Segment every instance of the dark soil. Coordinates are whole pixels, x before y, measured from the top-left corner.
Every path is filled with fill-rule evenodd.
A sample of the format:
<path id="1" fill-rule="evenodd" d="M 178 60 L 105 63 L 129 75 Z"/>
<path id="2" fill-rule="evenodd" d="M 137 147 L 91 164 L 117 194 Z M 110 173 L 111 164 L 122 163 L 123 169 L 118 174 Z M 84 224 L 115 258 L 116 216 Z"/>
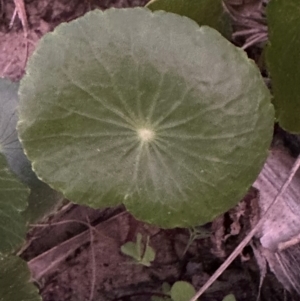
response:
<path id="1" fill-rule="evenodd" d="M 202 228 L 203 238 L 196 238 L 184 254 L 190 236 L 187 229 L 163 230 L 137 221 L 120 207 L 102 210 L 94 210 L 70 204 L 65 207 L 42 227 L 36 227 L 29 233 L 27 246 L 21 255 L 28 263 L 44 301 L 107 301 L 148 301 L 153 296 L 162 296 L 161 286 L 163 282 L 173 283 L 179 280 L 190 281 L 198 290 L 237 245 L 249 230 L 255 204 L 255 193 L 252 191 L 239 206 Z M 25 4 L 29 26 L 28 39 L 24 35 L 24 30 L 17 16 L 11 28 L 8 28 L 15 8 L 13 0 L 1 0 L 0 5 L 0 76 L 19 81 L 24 74 L 27 56 L 32 53 L 39 39 L 62 22 L 67 22 L 82 15 L 95 8 L 104 9 L 111 7 L 143 6 L 148 0 L 26 0 Z M 242 254 L 201 298 L 202 301 L 218 301 L 228 294 L 233 293 L 238 301 L 256 301 L 260 282 L 260 271 L 256 263 L 251 247 L 247 247 Z M 156 258 L 150 267 L 134 264 L 130 258 L 122 254 L 119 248 L 128 241 L 135 241 L 137 233 L 143 234 L 144 239 L 149 235 L 151 247 L 156 251 Z M 261 300 L 270 301 L 292 300 L 272 274 L 268 273 L 261 290 Z M 82 225 L 81 221 L 90 223 L 92 228 Z M 25 48 L 28 41 L 28 54 Z M 211 235 L 204 235 L 209 230 Z"/>

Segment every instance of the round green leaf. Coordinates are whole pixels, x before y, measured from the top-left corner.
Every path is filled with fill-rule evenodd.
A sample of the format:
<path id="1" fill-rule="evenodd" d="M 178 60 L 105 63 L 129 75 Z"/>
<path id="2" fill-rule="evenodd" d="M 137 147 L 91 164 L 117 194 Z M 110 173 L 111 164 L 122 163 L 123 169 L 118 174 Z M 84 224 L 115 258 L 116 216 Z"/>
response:
<path id="1" fill-rule="evenodd" d="M 60 191 L 70 200 L 93 207 L 110 206 L 122 202 L 139 219 L 165 227 L 192 226 L 205 223 L 236 204 L 255 179 L 266 157 L 272 135 L 273 123 L 273 108 L 270 102 L 270 96 L 255 65 L 249 60 L 243 51 L 236 48 L 213 29 L 199 26 L 187 18 L 160 11 L 152 13 L 146 8 L 92 11 L 71 23 L 59 25 L 54 32 L 44 36 L 28 63 L 27 71 L 20 88 L 20 118 L 18 129 L 23 144 L 36 172 L 44 181 Z"/>
<path id="2" fill-rule="evenodd" d="M 147 3 L 147 7 L 153 11 L 162 10 L 178 14 L 182 16 L 185 16 L 197 22 L 199 26 L 205 25 L 209 26 L 217 30 L 221 33 L 226 37 L 230 37 L 231 33 L 231 28 L 229 16 L 225 13 L 221 0 L 188 0 L 190 1 L 182 0 L 153 0 Z"/>
<path id="3" fill-rule="evenodd" d="M 222 301 L 236 301 L 236 299 L 234 295 L 232 294 L 228 294 L 230 295 L 225 296 Z"/>
<path id="4" fill-rule="evenodd" d="M 31 168 L 31 165 L 24 153 L 21 144 L 18 139 L 18 136 L 16 128 L 18 119 L 17 111 L 18 103 L 18 92 L 19 84 L 11 81 L 7 79 L 0 78 L 0 151 L 5 157 L 10 168 L 22 181 L 26 183 L 30 183 L 36 180 L 36 178 Z"/>
<path id="5" fill-rule="evenodd" d="M 21 174 L 23 170 L 27 168 L 28 161 L 23 153 L 22 148 L 17 136 L 16 128 L 17 118 L 16 114 L 17 100 L 17 94 L 18 84 L 9 81 L 5 79 L 0 79 L 0 252 L 11 252 L 24 241 L 26 230 L 25 221 L 20 213 L 26 208 L 27 204 L 26 200 L 29 192 L 27 188 L 21 183 L 17 179 L 10 170 L 10 168 L 15 172 Z M 9 167 L 7 163 L 11 166 Z"/>
<path id="6" fill-rule="evenodd" d="M 176 282 L 175 282 L 170 291 L 171 297 L 173 301 L 189 301 L 196 293 L 196 292 L 193 286 L 189 283 L 185 281 L 178 281 Z"/>
<path id="7" fill-rule="evenodd" d="M 0 252 L 11 252 L 23 242 L 25 238 L 26 230 L 25 220 L 23 218 L 21 213 L 27 206 L 27 197 L 29 193 L 28 189 L 24 185 L 18 181 L 14 175 L 12 174 L 7 166 L 6 160 L 0 152 Z"/>
<path id="8" fill-rule="evenodd" d="M 267 66 L 271 76 L 272 82 L 272 88 L 274 96 L 273 100 L 276 111 L 276 115 L 281 126 L 289 132 L 300 133 L 300 87 L 299 83 L 300 77 L 300 66 L 299 62 L 300 58 L 300 35 L 299 0 L 271 0 L 267 8 L 267 15 L 269 35 L 269 44 L 267 48 L 266 55 Z"/>
<path id="9" fill-rule="evenodd" d="M 25 301 L 40 301 L 43 299 L 38 295 L 38 290 L 30 281 L 30 272 L 28 268 L 26 263 L 18 257 L 12 256 L 4 256 L 0 254 L 0 301 L 16 301 L 20 300 Z"/>
<path id="10" fill-rule="evenodd" d="M 16 127 L 18 119 L 17 113 L 18 103 L 18 92 L 19 84 L 6 79 L 0 79 L 0 154 L 2 153 L 5 157 L 11 171 L 13 171 L 17 176 L 21 180 L 31 187 L 31 193 L 28 199 L 28 203 L 29 205 L 23 215 L 27 221 L 34 222 L 50 213 L 58 203 L 62 200 L 62 196 L 44 183 L 38 180 L 31 168 L 31 164 L 23 152 L 22 146 L 18 139 Z M 15 181 L 14 177 L 7 171 L 7 177 L 11 178 Z M 4 225 L 7 225 L 7 218 L 3 219 Z M 22 220 L 21 216 L 19 219 L 20 211 L 17 212 L 18 219 Z M 24 221 L 19 225 L 24 228 Z M 6 163 L 4 162 L 2 168 L 6 168 Z M 8 202 L 4 198 L 3 202 Z M 26 206 L 25 201 L 22 206 Z M 25 232 L 23 228 L 22 233 Z"/>

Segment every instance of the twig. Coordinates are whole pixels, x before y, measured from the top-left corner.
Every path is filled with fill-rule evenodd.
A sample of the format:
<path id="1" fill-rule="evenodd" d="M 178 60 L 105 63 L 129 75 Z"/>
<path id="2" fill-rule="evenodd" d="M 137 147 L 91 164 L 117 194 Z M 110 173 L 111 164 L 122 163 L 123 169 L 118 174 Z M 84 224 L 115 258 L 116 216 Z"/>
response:
<path id="1" fill-rule="evenodd" d="M 85 230 L 79 234 L 61 243 L 32 259 L 27 263 L 31 271 L 32 279 L 37 282 L 49 272 L 55 268 L 78 248 L 89 240 L 87 236 L 89 230 Z M 113 238 L 105 235 L 101 230 L 106 224 L 110 223 L 114 220 L 125 214 L 129 214 L 125 211 L 115 215 L 107 220 L 99 223 L 96 227 L 98 227 L 97 232 L 102 236 L 113 241 Z M 83 223 L 85 222 L 78 221 L 77 222 Z"/>
<path id="2" fill-rule="evenodd" d="M 24 0 L 14 0 L 15 8 L 10 24 L 10 28 L 11 27 L 13 23 L 16 16 L 17 14 L 22 24 L 25 42 L 25 54 L 24 69 L 25 67 L 27 62 L 28 54 L 28 36 L 29 30 L 28 21 L 25 8 Z"/>
<path id="3" fill-rule="evenodd" d="M 232 262 L 242 251 L 244 247 L 248 244 L 269 216 L 268 216 L 271 211 L 272 207 L 276 205 L 284 193 L 291 182 L 300 165 L 300 157 L 299 155 L 296 161 L 295 161 L 287 179 L 282 186 L 272 203 L 270 204 L 265 213 L 259 221 L 255 226 L 250 232 L 236 248 L 226 260 L 208 280 L 201 288 L 197 293 L 190 301 L 195 301 L 209 288 L 226 269 Z"/>
<path id="4" fill-rule="evenodd" d="M 15 8 L 14 13 L 12 19 L 13 21 L 16 15 L 17 14 L 22 24 L 23 29 L 24 33 L 24 35 L 27 39 L 28 35 L 28 32 L 29 30 L 27 17 L 25 7 L 24 0 L 14 0 Z M 11 27 L 13 22 L 10 23 Z"/>
<path id="5" fill-rule="evenodd" d="M 268 37 L 268 34 L 266 33 L 257 33 L 259 34 L 255 35 L 244 44 L 244 45 L 240 48 L 244 50 L 255 44 L 260 43 L 267 41 Z"/>
<path id="6" fill-rule="evenodd" d="M 253 29 L 249 29 L 237 31 L 232 34 L 233 39 L 234 38 L 240 36 L 245 36 L 255 34 L 260 32 L 261 30 L 257 28 L 251 28 Z"/>
<path id="7" fill-rule="evenodd" d="M 60 221 L 52 223 L 53 222 L 42 224 L 37 223 L 35 224 L 31 224 L 28 226 L 33 227 L 42 228 L 54 226 L 66 224 L 71 223 L 76 223 L 81 224 L 87 227 L 87 228 L 91 228 L 92 227 L 95 231 L 99 231 L 93 227 L 88 223 L 83 221 L 70 219 L 68 220 Z"/>

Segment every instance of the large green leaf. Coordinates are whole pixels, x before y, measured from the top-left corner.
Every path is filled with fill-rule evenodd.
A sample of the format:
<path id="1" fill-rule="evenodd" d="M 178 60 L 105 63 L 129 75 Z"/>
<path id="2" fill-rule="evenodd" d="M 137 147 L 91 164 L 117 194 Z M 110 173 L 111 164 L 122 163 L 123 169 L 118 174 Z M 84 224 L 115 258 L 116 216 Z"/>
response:
<path id="1" fill-rule="evenodd" d="M 9 170 L 6 163 L 4 156 L 0 153 L 0 252 L 11 252 L 25 240 L 26 229 L 25 222 L 21 214 L 22 211 L 26 208 L 27 204 L 26 200 L 29 193 L 28 189 L 21 183 L 17 179 Z"/>
<path id="2" fill-rule="evenodd" d="M 38 289 L 30 282 L 30 272 L 28 268 L 26 263 L 18 257 L 12 256 L 4 256 L 0 254 L 0 301 L 40 301 L 42 300 L 38 293 Z"/>
<path id="3" fill-rule="evenodd" d="M 4 79 L 0 79 L 0 252 L 11 252 L 24 241 L 26 231 L 25 222 L 20 213 L 26 208 L 27 204 L 26 199 L 29 192 L 27 188 L 13 175 L 8 166 L 7 161 L 10 163 L 10 168 L 17 173 L 21 173 L 22 170 L 27 168 L 28 161 L 22 151 L 22 149 L 17 137 L 16 126 L 17 120 L 16 116 L 17 98 L 17 94 L 18 84 L 16 84 Z"/>
<path id="4" fill-rule="evenodd" d="M 0 151 L 5 157 L 11 171 L 12 171 L 16 174 L 18 178 L 31 187 L 31 193 L 28 202 L 29 205 L 23 215 L 26 219 L 26 221 L 34 222 L 48 214 L 59 204 L 63 197 L 57 192 L 53 190 L 46 184 L 38 180 L 31 168 L 31 164 L 23 152 L 22 146 L 18 139 L 16 127 L 18 119 L 17 113 L 18 103 L 18 92 L 19 84 L 6 79 L 0 79 Z M 12 177 L 10 173 L 8 177 Z"/>
<path id="5" fill-rule="evenodd" d="M 188 0 L 190 1 L 182 0 L 153 0 L 147 3 L 147 7 L 153 11 L 162 10 L 178 14 L 182 16 L 185 16 L 197 22 L 200 26 L 205 25 L 209 26 L 217 30 L 221 33 L 226 37 L 230 37 L 231 33 L 231 27 L 229 17 L 225 12 L 221 0 Z"/>
<path id="6" fill-rule="evenodd" d="M 36 182 L 36 177 L 31 168 L 31 165 L 24 153 L 21 145 L 19 141 L 17 132 L 16 127 L 18 119 L 17 113 L 18 101 L 18 92 L 19 84 L 11 81 L 7 79 L 0 78 L 0 152 L 4 155 L 11 170 L 24 182 L 28 184 Z"/>
<path id="7" fill-rule="evenodd" d="M 195 22 L 177 15 L 160 11 L 153 13 L 144 8 L 92 11 L 71 23 L 59 25 L 54 32 L 44 36 L 28 63 L 27 71 L 20 88 L 20 118 L 18 129 L 23 144 L 36 172 L 47 183 L 75 202 L 96 207 L 113 205 L 122 202 L 139 219 L 165 227 L 190 226 L 205 223 L 236 204 L 255 179 L 266 157 L 272 135 L 273 121 L 273 108 L 270 102 L 270 95 L 261 78 L 259 71 L 242 50 L 236 48 L 213 29 L 206 27 L 199 28 Z"/>
<path id="8" fill-rule="evenodd" d="M 267 65 L 272 79 L 272 87 L 274 95 L 274 103 L 277 117 L 281 126 L 289 132 L 300 133 L 300 87 L 299 83 L 300 79 L 300 30 L 300 4 L 298 0 L 272 0 L 268 5 L 267 14 L 269 33 L 269 43 L 266 54 Z"/>

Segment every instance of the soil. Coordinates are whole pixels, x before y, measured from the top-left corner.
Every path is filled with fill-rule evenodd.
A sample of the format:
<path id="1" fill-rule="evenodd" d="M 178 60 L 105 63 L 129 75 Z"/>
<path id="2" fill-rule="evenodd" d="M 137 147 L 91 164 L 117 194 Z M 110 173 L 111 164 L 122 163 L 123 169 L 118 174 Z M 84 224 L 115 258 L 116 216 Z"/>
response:
<path id="1" fill-rule="evenodd" d="M 163 296 L 162 285 L 165 281 L 171 284 L 179 280 L 184 280 L 193 284 L 195 288 L 199 289 L 237 245 L 249 230 L 257 208 L 255 191 L 250 191 L 243 201 L 235 208 L 211 223 L 198 229 L 198 235 L 186 250 L 190 237 L 190 232 L 186 229 L 163 230 L 137 221 L 121 207 L 94 210 L 69 203 L 42 225 L 34 227 L 29 233 L 26 247 L 21 255 L 27 262 L 44 301 L 148 301 L 153 296 Z M 10 26 L 15 7 L 14 0 L 1 0 L 0 5 L 0 76 L 19 81 L 24 75 L 27 57 L 33 52 L 38 41 L 44 34 L 52 30 L 62 22 L 67 22 L 80 16 L 93 9 L 105 9 L 111 7 L 120 7 L 143 6 L 148 0 L 26 0 L 25 5 L 28 22 L 28 32 L 26 32 L 18 16 L 14 20 L 12 26 Z M 257 301 L 261 274 L 251 247 L 246 247 L 243 252 L 204 295 L 201 301 L 220 301 L 228 294 L 233 293 L 238 301 Z M 132 259 L 121 252 L 121 246 L 127 242 L 136 240 L 137 233 L 141 233 L 144 241 L 149 237 L 151 247 L 155 250 L 156 256 L 150 267 L 135 263 Z M 261 289 L 261 301 L 292 300 L 291 296 L 286 292 L 271 273 L 267 273 Z"/>

